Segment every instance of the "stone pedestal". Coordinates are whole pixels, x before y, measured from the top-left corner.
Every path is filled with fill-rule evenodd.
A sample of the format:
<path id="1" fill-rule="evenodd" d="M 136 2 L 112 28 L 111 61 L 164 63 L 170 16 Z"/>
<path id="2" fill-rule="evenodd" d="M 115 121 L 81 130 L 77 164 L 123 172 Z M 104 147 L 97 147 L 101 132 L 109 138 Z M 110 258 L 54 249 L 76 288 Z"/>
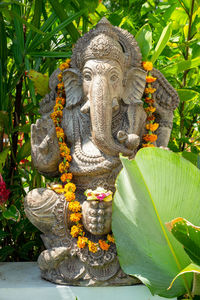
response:
<path id="1" fill-rule="evenodd" d="M 36 262 L 19 262 L 15 263 L 0 263 L 0 299 L 3 300 L 64 300 L 76 300 L 76 296 L 78 300 L 142 300 L 161 300 L 167 299 L 157 296 L 152 296 L 149 291 L 145 286 L 141 285 L 118 287 L 83 287 L 63 286 L 54 284 L 41 279 L 40 276 L 40 272 Z M 175 298 L 171 300 L 176 300 Z"/>

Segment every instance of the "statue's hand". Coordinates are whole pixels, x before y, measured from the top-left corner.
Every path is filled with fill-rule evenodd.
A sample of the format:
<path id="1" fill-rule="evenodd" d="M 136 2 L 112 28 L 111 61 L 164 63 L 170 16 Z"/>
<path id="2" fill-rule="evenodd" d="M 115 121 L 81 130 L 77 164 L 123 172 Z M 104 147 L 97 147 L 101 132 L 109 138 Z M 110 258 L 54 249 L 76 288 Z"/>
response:
<path id="1" fill-rule="evenodd" d="M 93 200 L 95 201 L 85 201 L 82 206 L 83 219 L 83 224 L 86 229 L 91 233 L 95 235 L 103 235 L 109 233 L 111 230 L 111 226 L 112 206 L 112 201 L 110 202 L 106 202 L 102 201 L 102 202 L 97 201 Z"/>
<path id="2" fill-rule="evenodd" d="M 55 127 L 52 120 L 50 119 L 43 118 L 37 120 L 36 124 L 33 124 L 31 128 L 31 136 L 32 156 L 33 162 L 35 166 L 40 172 L 52 174 L 53 173 L 57 173 L 59 161 L 61 160 L 57 137 Z"/>

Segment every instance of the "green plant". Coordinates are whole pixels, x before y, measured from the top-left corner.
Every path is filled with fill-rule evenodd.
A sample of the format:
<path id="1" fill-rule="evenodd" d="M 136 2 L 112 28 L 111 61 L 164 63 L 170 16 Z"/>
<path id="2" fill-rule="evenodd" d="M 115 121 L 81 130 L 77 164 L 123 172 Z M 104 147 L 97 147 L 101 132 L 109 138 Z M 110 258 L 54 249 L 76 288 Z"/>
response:
<path id="1" fill-rule="evenodd" d="M 165 223 L 179 215 L 198 223 L 200 210 L 199 204 L 199 194 L 200 172 L 194 165 L 173 152 L 157 148 L 155 149 L 141 149 L 137 154 L 134 160 L 128 160 L 127 158 L 121 157 L 123 168 L 118 177 L 116 183 L 117 190 L 114 198 L 112 227 L 116 241 L 117 249 L 120 263 L 124 271 L 139 278 L 142 282 L 148 286 L 153 294 L 157 294 L 166 297 L 172 297 L 182 295 L 186 293 L 191 297 L 191 276 L 187 274 L 177 279 L 171 289 L 167 290 L 171 282 L 176 275 L 191 262 L 182 247 L 170 233 L 165 229 Z"/>
<path id="2" fill-rule="evenodd" d="M 195 226 L 185 219 L 180 217 L 179 217 L 168 223 L 166 225 L 168 229 L 183 246 L 187 254 L 190 258 L 192 262 L 182 270 L 178 273 L 171 283 L 169 289 L 173 284 L 174 282 L 180 275 L 188 273 L 193 273 L 194 275 L 193 281 L 192 296 L 199 295 L 200 295 L 200 227 Z"/>

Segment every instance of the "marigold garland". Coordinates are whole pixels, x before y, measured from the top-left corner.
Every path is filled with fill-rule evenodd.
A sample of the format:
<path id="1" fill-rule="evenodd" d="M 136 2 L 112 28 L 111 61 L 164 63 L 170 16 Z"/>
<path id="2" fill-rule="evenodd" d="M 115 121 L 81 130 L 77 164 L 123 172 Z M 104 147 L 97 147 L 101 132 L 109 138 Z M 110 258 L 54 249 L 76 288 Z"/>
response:
<path id="1" fill-rule="evenodd" d="M 61 127 L 61 123 L 63 115 L 63 110 L 65 103 L 65 96 L 64 83 L 62 82 L 63 76 L 62 72 L 66 69 L 70 67 L 70 59 L 68 59 L 64 62 L 60 66 L 61 73 L 58 74 L 58 78 L 59 82 L 57 86 L 57 93 L 56 102 L 53 113 L 52 112 L 50 116 L 54 123 L 60 151 L 60 156 L 64 159 L 59 165 L 59 171 L 61 174 L 60 178 L 63 184 L 63 186 L 59 184 L 59 187 L 55 188 L 51 187 L 58 193 L 64 193 L 65 198 L 68 203 L 68 208 L 70 212 L 70 221 L 76 225 L 72 225 L 70 233 L 73 238 L 77 238 L 77 246 L 82 249 L 88 246 L 89 251 L 96 253 L 99 248 L 106 251 L 110 248 L 110 243 L 114 243 L 114 237 L 110 234 L 107 235 L 107 241 L 99 240 L 97 244 L 91 241 L 85 236 L 85 232 L 83 230 L 83 226 L 80 222 L 82 218 L 81 208 L 81 204 L 76 200 L 76 196 L 75 194 L 76 188 L 75 184 L 71 182 L 73 174 L 68 172 L 69 166 L 70 168 L 69 162 L 71 162 L 72 158 L 70 154 L 70 150 L 65 142 L 65 135 L 64 131 Z"/>
<path id="2" fill-rule="evenodd" d="M 144 99 L 145 106 L 144 108 L 147 114 L 147 122 L 146 126 L 145 126 L 148 132 L 148 133 L 143 135 L 143 140 L 147 143 L 142 144 L 142 147 L 155 147 L 154 143 L 157 139 L 157 135 L 152 132 L 154 132 L 158 129 L 159 125 L 158 123 L 154 123 L 155 117 L 153 114 L 156 110 L 155 106 L 154 105 L 155 101 L 152 96 L 152 94 L 156 92 L 156 89 L 151 86 L 151 83 L 155 82 L 157 78 L 152 76 L 151 75 L 150 71 L 152 71 L 153 67 L 153 63 L 146 61 L 148 62 L 143 62 L 142 65 L 144 70 L 147 71 L 146 82 L 147 84 L 145 89 L 145 93 L 146 95 Z"/>

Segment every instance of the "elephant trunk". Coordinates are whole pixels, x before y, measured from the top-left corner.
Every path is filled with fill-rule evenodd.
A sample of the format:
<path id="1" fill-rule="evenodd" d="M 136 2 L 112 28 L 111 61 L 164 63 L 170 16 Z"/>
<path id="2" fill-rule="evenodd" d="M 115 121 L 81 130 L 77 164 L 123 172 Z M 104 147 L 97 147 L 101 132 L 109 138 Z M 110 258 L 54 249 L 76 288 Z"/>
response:
<path id="1" fill-rule="evenodd" d="M 117 156 L 121 153 L 128 156 L 132 155 L 133 152 L 121 145 L 114 141 L 111 130 L 112 120 L 112 102 L 113 100 L 110 95 L 109 86 L 107 83 L 106 79 L 102 79 L 101 77 L 97 77 L 93 83 L 92 88 L 90 92 L 90 110 L 91 114 L 92 132 L 92 136 L 95 143 L 100 150 L 108 155 Z"/>

